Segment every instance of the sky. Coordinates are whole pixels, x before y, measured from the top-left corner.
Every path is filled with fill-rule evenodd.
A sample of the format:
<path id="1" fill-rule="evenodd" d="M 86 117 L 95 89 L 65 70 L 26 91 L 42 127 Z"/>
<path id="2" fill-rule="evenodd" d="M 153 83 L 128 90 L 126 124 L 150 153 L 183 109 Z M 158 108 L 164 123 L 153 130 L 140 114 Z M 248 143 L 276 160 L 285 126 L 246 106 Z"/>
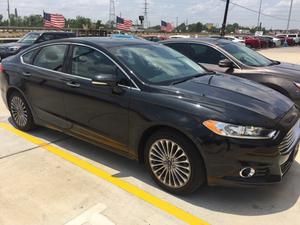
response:
<path id="1" fill-rule="evenodd" d="M 179 24 L 188 21 L 189 24 L 194 22 L 211 23 L 221 26 L 225 6 L 225 2 L 221 0 L 148 0 L 149 5 L 148 18 L 151 26 L 158 25 L 162 19 L 175 25 L 177 16 Z M 109 18 L 109 0 L 10 0 L 11 12 L 17 7 L 20 16 L 26 16 L 32 14 L 42 14 L 43 10 L 50 13 L 57 13 L 62 14 L 67 18 L 74 18 L 78 15 L 89 17 L 94 21 L 99 20 L 106 22 Z M 261 21 L 263 26 L 269 28 L 274 28 L 285 29 L 287 25 L 287 21 L 289 10 L 291 0 L 262 0 L 262 13 L 274 16 L 277 18 L 272 18 L 265 16 L 261 16 Z M 139 15 L 143 15 L 144 7 L 144 0 L 115 0 L 116 14 L 133 21 L 137 21 Z M 253 12 L 248 11 L 237 6 L 231 5 L 229 9 L 228 23 L 232 23 L 236 22 L 243 26 L 257 26 L 258 14 Z M 291 22 L 290 28 L 300 28 L 300 0 L 294 0 Z M 230 0 L 249 8 L 258 11 L 260 0 Z M 0 13 L 7 17 L 7 5 L 6 0 L 0 1 Z"/>

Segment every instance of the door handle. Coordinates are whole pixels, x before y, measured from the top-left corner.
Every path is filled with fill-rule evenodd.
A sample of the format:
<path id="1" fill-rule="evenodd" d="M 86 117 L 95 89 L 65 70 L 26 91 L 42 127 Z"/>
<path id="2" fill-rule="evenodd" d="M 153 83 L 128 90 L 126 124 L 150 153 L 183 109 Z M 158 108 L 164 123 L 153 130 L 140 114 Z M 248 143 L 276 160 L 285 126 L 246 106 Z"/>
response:
<path id="1" fill-rule="evenodd" d="M 79 88 L 80 86 L 80 84 L 72 82 L 66 82 L 67 85 L 74 88 Z"/>
<path id="2" fill-rule="evenodd" d="M 23 72 L 22 75 L 28 77 L 32 76 L 31 75 L 31 73 L 29 72 Z"/>

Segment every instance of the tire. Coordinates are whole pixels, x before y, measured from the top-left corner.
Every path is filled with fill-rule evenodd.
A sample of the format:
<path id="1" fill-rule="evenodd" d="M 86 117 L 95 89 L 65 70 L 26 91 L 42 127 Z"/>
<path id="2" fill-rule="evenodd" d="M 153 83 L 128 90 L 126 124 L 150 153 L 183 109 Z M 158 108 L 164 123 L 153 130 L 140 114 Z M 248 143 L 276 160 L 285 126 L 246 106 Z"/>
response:
<path id="1" fill-rule="evenodd" d="M 155 182 L 163 189 L 171 193 L 179 195 L 188 194 L 193 192 L 206 183 L 206 173 L 204 164 L 199 152 L 190 140 L 181 134 L 170 130 L 162 130 L 153 134 L 148 140 L 145 147 L 144 156 L 146 166 L 148 171 Z M 166 152 L 171 150 L 174 156 L 168 158 Z M 177 161 L 177 164 L 173 163 Z M 169 170 L 169 173 L 165 172 Z"/>
<path id="2" fill-rule="evenodd" d="M 247 44 L 246 43 L 246 47 L 250 48 L 251 50 L 252 46 L 248 44 Z"/>
<path id="3" fill-rule="evenodd" d="M 23 131 L 27 131 L 31 130 L 35 128 L 35 126 L 32 113 L 29 106 L 24 98 L 21 94 L 17 92 L 13 92 L 9 97 L 9 109 L 11 116 L 12 119 L 14 123 L 17 128 Z"/>

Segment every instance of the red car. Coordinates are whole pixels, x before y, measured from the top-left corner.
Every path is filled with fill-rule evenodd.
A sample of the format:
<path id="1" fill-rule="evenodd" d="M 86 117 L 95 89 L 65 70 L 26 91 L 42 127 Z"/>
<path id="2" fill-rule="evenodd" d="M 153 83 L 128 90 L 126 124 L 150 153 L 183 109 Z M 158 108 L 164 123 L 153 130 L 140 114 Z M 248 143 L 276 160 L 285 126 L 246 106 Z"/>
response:
<path id="1" fill-rule="evenodd" d="M 251 36 L 246 36 L 245 38 L 244 36 L 245 44 L 246 46 L 250 48 L 261 48 L 261 42 L 258 38 Z"/>
<path id="2" fill-rule="evenodd" d="M 276 37 L 280 39 L 282 44 L 283 45 L 286 39 L 288 45 L 290 46 L 294 46 L 295 44 L 295 42 L 293 38 L 286 36 L 288 35 L 283 34 L 281 35 L 276 35 Z"/>
<path id="3" fill-rule="evenodd" d="M 265 39 L 261 37 L 254 37 L 258 39 L 259 39 L 260 43 L 260 48 L 268 48 L 269 46 L 269 42 Z"/>

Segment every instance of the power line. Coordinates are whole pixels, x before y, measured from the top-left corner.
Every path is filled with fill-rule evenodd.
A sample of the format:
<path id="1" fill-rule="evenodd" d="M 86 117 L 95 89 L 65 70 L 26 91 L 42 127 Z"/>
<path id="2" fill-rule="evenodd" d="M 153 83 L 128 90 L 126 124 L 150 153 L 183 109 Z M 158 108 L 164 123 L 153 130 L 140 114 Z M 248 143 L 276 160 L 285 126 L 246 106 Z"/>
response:
<path id="1" fill-rule="evenodd" d="M 259 11 L 255 10 L 239 4 L 234 2 L 230 2 L 230 4 L 234 5 L 249 11 L 255 13 L 259 14 Z M 261 15 L 275 19 L 279 20 L 283 20 L 285 21 L 288 19 L 286 18 L 279 17 L 264 13 L 261 12 Z M 291 20 L 289 21 L 296 22 L 300 22 L 300 20 Z M 221 0 L 219 1 L 226 2 L 226 0 L 225 0 Z"/>

